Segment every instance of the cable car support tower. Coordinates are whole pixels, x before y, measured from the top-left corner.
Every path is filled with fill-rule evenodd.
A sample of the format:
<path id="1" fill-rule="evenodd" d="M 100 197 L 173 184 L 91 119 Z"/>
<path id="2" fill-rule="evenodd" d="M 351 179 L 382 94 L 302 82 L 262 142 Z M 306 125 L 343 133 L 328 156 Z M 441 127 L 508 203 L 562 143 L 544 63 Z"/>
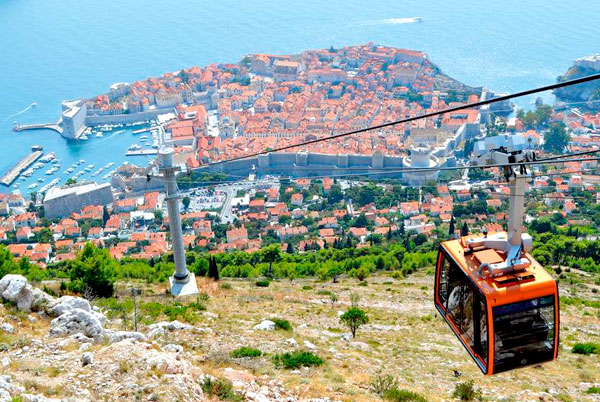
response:
<path id="1" fill-rule="evenodd" d="M 189 271 L 186 266 L 186 260 L 179 206 L 179 194 L 177 186 L 175 174 L 182 169 L 174 164 L 174 148 L 164 147 L 158 151 L 159 170 L 166 185 L 166 198 L 169 220 L 170 233 L 175 265 L 175 273 L 169 278 L 170 290 L 171 294 L 175 296 L 181 296 L 198 294 L 198 289 L 194 274 Z"/>

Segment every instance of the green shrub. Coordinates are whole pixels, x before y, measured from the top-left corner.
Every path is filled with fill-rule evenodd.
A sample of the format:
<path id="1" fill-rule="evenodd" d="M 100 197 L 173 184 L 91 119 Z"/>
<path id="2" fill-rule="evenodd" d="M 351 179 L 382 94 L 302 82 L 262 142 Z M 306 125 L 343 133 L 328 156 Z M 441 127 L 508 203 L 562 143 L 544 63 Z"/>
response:
<path id="1" fill-rule="evenodd" d="M 407 390 L 401 389 L 393 388 L 383 393 L 383 399 L 388 400 L 394 402 L 427 402 L 426 398 L 416 393 Z"/>
<path id="2" fill-rule="evenodd" d="M 231 284 L 227 283 L 221 283 L 220 286 L 221 289 L 228 290 L 232 289 L 232 288 Z"/>
<path id="3" fill-rule="evenodd" d="M 273 360 L 274 364 L 278 367 L 282 367 L 286 369 L 296 369 L 302 367 L 319 366 L 323 364 L 323 360 L 318 356 L 306 351 L 298 351 L 296 352 L 280 354 L 273 356 Z"/>
<path id="4" fill-rule="evenodd" d="M 471 380 L 457 384 L 454 391 L 452 395 L 455 398 L 457 398 L 462 401 L 470 401 L 481 400 L 482 394 L 480 390 L 475 387 L 473 382 L 474 381 Z"/>
<path id="5" fill-rule="evenodd" d="M 312 290 L 313 288 L 313 287 L 308 285 L 304 285 L 302 288 L 302 290 Z"/>
<path id="6" fill-rule="evenodd" d="M 259 280 L 255 282 L 255 285 L 258 287 L 268 287 L 270 285 L 270 281 L 266 279 L 262 280 Z"/>
<path id="7" fill-rule="evenodd" d="M 235 393 L 232 384 L 228 380 L 221 378 L 214 378 L 207 376 L 205 376 L 200 383 L 203 392 L 210 396 L 217 396 L 220 400 L 237 401 L 235 402 L 244 400 Z"/>
<path id="8" fill-rule="evenodd" d="M 382 396 L 393 389 L 396 389 L 398 384 L 397 380 L 391 375 L 386 375 L 378 374 L 373 378 L 372 378 L 369 384 L 369 390 L 373 393 L 379 396 Z"/>
<path id="9" fill-rule="evenodd" d="M 600 387 L 597 387 L 593 386 L 587 389 L 586 393 L 591 394 L 600 394 Z"/>
<path id="10" fill-rule="evenodd" d="M 249 358 L 258 357 L 262 355 L 261 351 L 257 349 L 249 347 L 241 347 L 231 352 L 231 356 L 234 358 Z"/>
<path id="11" fill-rule="evenodd" d="M 282 319 L 274 318 L 269 319 L 275 323 L 275 324 L 276 329 L 279 329 L 287 331 L 291 331 L 292 329 L 292 327 L 289 321 Z"/>
<path id="12" fill-rule="evenodd" d="M 600 354 L 600 344 L 598 344 L 593 342 L 590 342 L 586 343 L 577 343 L 574 345 L 572 349 L 572 353 L 579 354 L 587 355 L 594 354 Z"/>
<path id="13" fill-rule="evenodd" d="M 316 292 L 318 295 L 331 296 L 332 294 L 332 292 L 328 290 L 325 290 L 321 289 Z"/>

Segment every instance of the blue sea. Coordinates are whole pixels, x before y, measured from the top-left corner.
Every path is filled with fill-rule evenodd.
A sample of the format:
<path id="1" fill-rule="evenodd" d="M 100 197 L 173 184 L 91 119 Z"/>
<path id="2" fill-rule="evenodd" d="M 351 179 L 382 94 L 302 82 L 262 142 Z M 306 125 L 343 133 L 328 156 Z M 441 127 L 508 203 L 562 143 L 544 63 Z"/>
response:
<path id="1" fill-rule="evenodd" d="M 572 64 L 573 59 L 599 52 L 600 25 L 588 2 L 570 2 L 550 0 L 429 0 L 337 0 L 319 1 L 257 0 L 187 0 L 152 2 L 137 0 L 120 1 L 108 0 L 0 0 L 0 174 L 4 173 L 37 144 L 60 159 L 62 169 L 52 177 L 44 176 L 44 168 L 20 188 L 25 193 L 28 184 L 43 176 L 48 183 L 54 177 L 68 178 L 62 171 L 80 158 L 99 167 L 111 162 L 119 163 L 125 160 L 125 149 L 137 140 L 130 132 L 85 142 L 68 142 L 52 131 L 14 133 L 11 129 L 14 122 L 28 123 L 57 121 L 61 100 L 92 96 L 106 92 L 111 83 L 123 81 L 130 82 L 191 66 L 220 62 L 236 62 L 245 54 L 261 52 L 288 54 L 316 48 L 338 47 L 369 42 L 424 51 L 446 73 L 470 85 L 487 87 L 496 91 L 514 91 L 551 83 Z M 147 157 L 126 158 L 132 163 L 145 164 Z M 414 23 L 413 17 L 422 17 L 424 22 Z M 532 99 L 519 102 L 527 108 Z M 35 101 L 38 107 L 26 109 Z"/>

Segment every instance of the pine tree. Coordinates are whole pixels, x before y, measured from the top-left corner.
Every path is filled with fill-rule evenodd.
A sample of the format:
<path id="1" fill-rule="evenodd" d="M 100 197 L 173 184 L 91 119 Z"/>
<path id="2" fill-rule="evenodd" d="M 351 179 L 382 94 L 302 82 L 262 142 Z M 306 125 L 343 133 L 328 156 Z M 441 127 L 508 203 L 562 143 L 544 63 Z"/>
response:
<path id="1" fill-rule="evenodd" d="M 294 252 L 294 249 L 292 243 L 290 242 L 288 242 L 287 246 L 286 253 L 291 254 L 295 253 Z"/>
<path id="2" fill-rule="evenodd" d="M 387 239 L 389 242 L 392 238 L 392 232 L 391 228 L 390 228 L 387 233 Z"/>
<path id="3" fill-rule="evenodd" d="M 450 236 L 454 236 L 456 230 L 455 227 L 455 221 L 453 216 L 452 215 L 449 227 L 449 234 Z"/>
<path id="4" fill-rule="evenodd" d="M 405 234 L 405 228 L 404 221 L 402 221 L 400 228 L 400 233 L 401 235 Z"/>
<path id="5" fill-rule="evenodd" d="M 346 242 L 346 248 L 353 248 L 353 244 L 352 239 L 348 235 Z"/>
<path id="6" fill-rule="evenodd" d="M 466 222 L 464 222 L 462 227 L 461 230 L 461 236 L 467 236 L 469 233 L 469 229 Z"/>

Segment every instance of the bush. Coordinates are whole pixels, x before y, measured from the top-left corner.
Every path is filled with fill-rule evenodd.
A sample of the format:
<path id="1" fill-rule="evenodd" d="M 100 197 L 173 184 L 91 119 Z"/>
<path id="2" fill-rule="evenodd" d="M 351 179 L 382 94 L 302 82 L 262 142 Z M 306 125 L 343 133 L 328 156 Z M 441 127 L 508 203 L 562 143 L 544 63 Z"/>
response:
<path id="1" fill-rule="evenodd" d="M 594 354 L 600 354 L 600 344 L 598 344 L 593 342 L 590 342 L 586 343 L 577 343 L 574 345 L 572 349 L 572 353 L 579 354 L 587 355 Z"/>
<path id="2" fill-rule="evenodd" d="M 469 379 L 469 381 L 457 384 L 453 393 L 452 396 L 462 401 L 470 401 L 481 400 L 482 394 L 480 390 L 475 387 L 473 381 Z"/>
<path id="3" fill-rule="evenodd" d="M 293 329 L 292 328 L 291 324 L 287 320 L 275 318 L 269 319 L 275 323 L 276 330 L 277 329 L 279 329 L 287 331 L 291 331 Z"/>
<path id="4" fill-rule="evenodd" d="M 373 393 L 379 396 L 382 396 L 393 389 L 397 388 L 398 383 L 396 379 L 391 375 L 383 375 L 379 374 L 371 380 L 369 384 L 369 390 Z"/>
<path id="5" fill-rule="evenodd" d="M 323 364 L 323 360 L 318 356 L 306 351 L 298 351 L 296 352 L 280 354 L 273 356 L 273 361 L 276 367 L 282 367 L 286 369 L 296 369 L 302 367 L 319 366 Z"/>
<path id="6" fill-rule="evenodd" d="M 221 283 L 220 286 L 221 289 L 228 290 L 232 289 L 232 288 L 231 284 L 227 283 Z"/>
<path id="7" fill-rule="evenodd" d="M 600 394 L 600 387 L 597 387 L 593 386 L 587 389 L 586 393 L 591 394 Z"/>
<path id="8" fill-rule="evenodd" d="M 241 347 L 231 352 L 231 356 L 234 358 L 249 358 L 258 357 L 262 355 L 261 351 L 257 349 L 249 347 Z"/>
<path id="9" fill-rule="evenodd" d="M 270 285 L 270 281 L 265 279 L 263 280 L 259 280 L 255 282 L 255 285 L 258 287 L 268 287 Z"/>
<path id="10" fill-rule="evenodd" d="M 302 290 L 312 290 L 313 288 L 313 287 L 308 285 L 304 285 L 302 288 Z"/>
<path id="11" fill-rule="evenodd" d="M 232 384 L 228 380 L 221 378 L 213 378 L 209 376 L 205 376 L 203 380 L 200 383 L 203 392 L 210 396 L 216 396 L 221 400 L 238 401 L 242 401 L 243 399 L 235 393 Z"/>
<path id="12" fill-rule="evenodd" d="M 406 390 L 402 389 L 402 390 L 396 388 L 392 388 L 383 394 L 383 399 L 388 400 L 394 402 L 427 402 L 426 398 L 416 393 Z"/>

